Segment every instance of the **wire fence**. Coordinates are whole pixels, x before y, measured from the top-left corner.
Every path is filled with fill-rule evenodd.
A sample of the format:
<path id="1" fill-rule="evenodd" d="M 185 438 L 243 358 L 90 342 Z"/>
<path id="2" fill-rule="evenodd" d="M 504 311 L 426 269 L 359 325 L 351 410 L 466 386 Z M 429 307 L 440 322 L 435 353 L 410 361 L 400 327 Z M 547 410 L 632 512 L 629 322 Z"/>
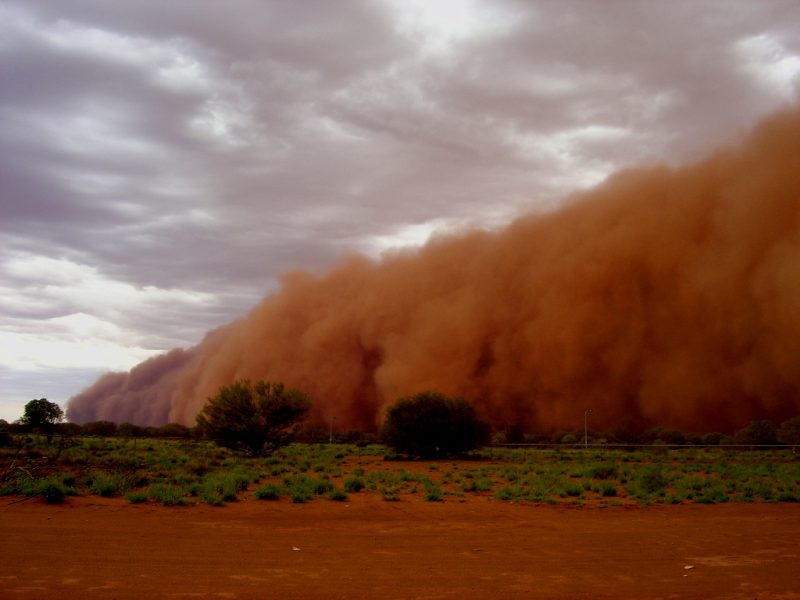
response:
<path id="1" fill-rule="evenodd" d="M 547 449 L 574 449 L 583 450 L 588 449 L 592 450 L 611 449 L 650 449 L 654 450 L 671 449 L 729 449 L 752 450 L 762 450 L 766 449 L 799 451 L 800 445 L 780 444 L 686 444 L 658 443 L 595 443 L 589 442 L 567 443 L 541 443 L 495 443 L 487 445 L 486 448 L 505 448 L 534 449 L 538 448 Z"/>

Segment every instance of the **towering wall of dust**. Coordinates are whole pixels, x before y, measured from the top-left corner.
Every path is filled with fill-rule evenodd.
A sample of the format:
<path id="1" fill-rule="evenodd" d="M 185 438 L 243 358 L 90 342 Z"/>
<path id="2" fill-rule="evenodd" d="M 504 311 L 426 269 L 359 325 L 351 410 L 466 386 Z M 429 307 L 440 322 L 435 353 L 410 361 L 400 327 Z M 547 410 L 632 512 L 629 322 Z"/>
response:
<path id="1" fill-rule="evenodd" d="M 281 291 L 264 299 L 249 315 L 212 334 L 189 353 L 162 357 L 122 375 L 110 375 L 70 401 L 69 418 L 192 422 L 205 401 L 222 385 L 243 377 L 277 379 L 310 392 L 318 419 L 336 415 L 338 427 L 373 428 L 387 405 L 400 396 L 429 388 L 468 398 L 496 425 L 572 429 L 582 422 L 584 408 L 593 407 L 593 425 L 603 428 L 625 420 L 693 430 L 731 429 L 756 418 L 770 417 L 778 421 L 800 412 L 800 110 L 792 109 L 763 122 L 741 146 L 723 150 L 703 162 L 678 169 L 654 168 L 623 173 L 556 212 L 520 219 L 498 234 L 478 231 L 432 241 L 419 252 L 390 256 L 377 264 L 355 256 L 322 277 L 296 271 L 285 276 Z"/>

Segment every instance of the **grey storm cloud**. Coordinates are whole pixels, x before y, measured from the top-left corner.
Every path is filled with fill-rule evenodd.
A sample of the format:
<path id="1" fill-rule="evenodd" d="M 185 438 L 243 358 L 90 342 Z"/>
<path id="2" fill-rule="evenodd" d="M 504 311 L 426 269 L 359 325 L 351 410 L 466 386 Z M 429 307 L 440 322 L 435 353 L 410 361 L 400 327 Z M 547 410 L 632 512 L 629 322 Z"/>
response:
<path id="1" fill-rule="evenodd" d="M 639 163 L 679 163 L 698 156 L 796 96 L 800 59 L 800 5 L 792 1 L 564 2 L 507 0 L 487 2 L 324 1 L 140 2 L 8 0 L 0 5 L 0 206 L 2 237 L 0 325 L 13 344 L 35 331 L 45 340 L 53 319 L 81 314 L 113 325 L 143 353 L 196 343 L 205 331 L 241 314 L 276 283 L 281 274 L 298 266 L 321 271 L 352 251 L 375 255 L 391 246 L 420 241 L 431 229 L 502 225 L 523 212 L 547 210 L 572 191 L 597 183 L 619 168 Z M 11 349 L 0 362 L 16 373 L 25 363 Z M 76 272 L 70 281 L 52 281 L 58 264 Z"/>

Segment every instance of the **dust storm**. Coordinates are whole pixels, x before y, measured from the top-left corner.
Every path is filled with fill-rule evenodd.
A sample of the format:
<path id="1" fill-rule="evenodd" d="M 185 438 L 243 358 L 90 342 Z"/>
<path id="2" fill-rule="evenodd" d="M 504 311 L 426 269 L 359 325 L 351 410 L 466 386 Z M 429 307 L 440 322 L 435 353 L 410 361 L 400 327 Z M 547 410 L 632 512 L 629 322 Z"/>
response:
<path id="1" fill-rule="evenodd" d="M 627 422 L 700 431 L 731 430 L 757 418 L 784 419 L 800 412 L 800 108 L 794 107 L 765 119 L 747 137 L 695 163 L 678 167 L 654 166 L 622 171 L 592 190 L 567 199 L 554 211 L 521 217 L 500 231 L 473 230 L 435 237 L 419 250 L 393 253 L 376 260 L 351 255 L 323 275 L 296 270 L 283 276 L 279 291 L 264 298 L 249 314 L 210 333 L 190 350 L 174 350 L 140 364 L 127 373 L 109 373 L 69 401 L 67 416 L 78 423 L 102 419 L 157 425 L 172 421 L 192 425 L 198 411 L 220 386 L 241 378 L 279 380 L 308 392 L 314 402 L 313 417 L 323 422 L 335 416 L 338 428 L 376 429 L 386 408 L 399 397 L 427 389 L 467 398 L 497 429 L 513 425 L 528 430 L 575 429 L 590 406 L 596 428 Z"/>

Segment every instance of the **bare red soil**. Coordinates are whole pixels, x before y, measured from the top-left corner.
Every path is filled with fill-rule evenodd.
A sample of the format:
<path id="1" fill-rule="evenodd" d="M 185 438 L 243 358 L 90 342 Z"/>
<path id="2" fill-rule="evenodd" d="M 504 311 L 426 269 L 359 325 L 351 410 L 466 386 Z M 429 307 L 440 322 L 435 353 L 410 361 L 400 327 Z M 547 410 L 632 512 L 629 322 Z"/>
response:
<path id="1" fill-rule="evenodd" d="M 486 498 L 432 504 L 420 500 L 384 501 L 376 494 L 360 494 L 343 503 L 319 500 L 303 505 L 247 499 L 217 509 L 206 505 L 177 508 L 129 504 L 122 499 L 72 498 L 62 506 L 49 506 L 38 500 L 0 499 L 0 598 L 235 598 L 318 599 L 354 598 L 399 599 L 635 598 L 774 599 L 800 598 L 800 506 L 781 504 L 583 508 L 510 504 Z"/>

